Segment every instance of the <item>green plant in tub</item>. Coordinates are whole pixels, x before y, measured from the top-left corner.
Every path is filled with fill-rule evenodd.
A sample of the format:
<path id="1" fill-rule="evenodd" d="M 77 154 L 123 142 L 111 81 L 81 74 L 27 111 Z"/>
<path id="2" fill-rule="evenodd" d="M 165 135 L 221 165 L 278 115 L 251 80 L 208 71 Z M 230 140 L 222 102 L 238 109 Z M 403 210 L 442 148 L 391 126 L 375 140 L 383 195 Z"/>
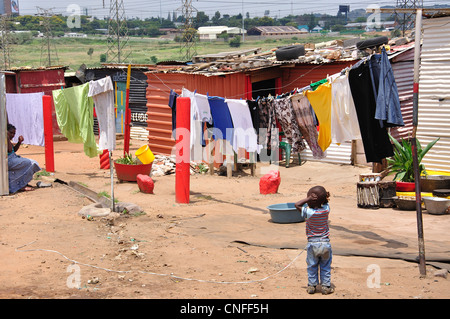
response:
<path id="1" fill-rule="evenodd" d="M 137 165 L 138 163 L 137 158 L 133 158 L 133 155 L 131 154 L 126 153 L 124 156 L 116 160 L 115 162 L 119 164 L 132 165 Z"/>
<path id="2" fill-rule="evenodd" d="M 413 160 L 412 145 L 411 141 L 406 139 L 402 139 L 401 142 L 398 141 L 389 134 L 389 137 L 393 144 L 394 148 L 394 156 L 390 158 L 387 158 L 389 174 L 395 173 L 394 180 L 398 181 L 407 182 L 414 182 L 414 169 Z M 440 138 L 437 138 L 431 142 L 423 149 L 418 139 L 416 139 L 418 163 L 419 163 L 419 176 L 423 172 L 426 174 L 425 166 L 421 162 L 423 158 L 427 153 L 436 143 Z"/>

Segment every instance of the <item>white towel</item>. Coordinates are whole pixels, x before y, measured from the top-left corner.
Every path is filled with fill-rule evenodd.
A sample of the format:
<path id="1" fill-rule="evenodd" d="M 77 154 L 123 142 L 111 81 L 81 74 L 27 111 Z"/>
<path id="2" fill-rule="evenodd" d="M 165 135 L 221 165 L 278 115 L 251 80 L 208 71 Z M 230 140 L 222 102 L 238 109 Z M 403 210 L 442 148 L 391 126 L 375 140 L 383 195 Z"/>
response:
<path id="1" fill-rule="evenodd" d="M 6 94 L 6 106 L 8 119 L 9 123 L 16 127 L 16 134 L 13 140 L 14 144 L 18 142 L 18 137 L 22 135 L 24 138 L 24 144 L 41 146 L 45 146 L 43 115 L 43 103 L 42 98 L 44 93 L 40 92 L 38 93 L 26 93 L 18 94 L 10 93 Z"/>
<path id="2" fill-rule="evenodd" d="M 111 151 L 115 149 L 116 145 L 115 128 L 115 119 L 114 96 L 114 88 L 110 76 L 94 81 L 89 81 L 89 91 L 88 96 L 93 98 L 94 103 L 99 126 L 99 150 L 107 150 Z"/>
<path id="3" fill-rule="evenodd" d="M 259 152 L 261 148 L 257 143 L 257 136 L 253 124 L 249 107 L 246 100 L 234 99 L 225 99 L 229 109 L 233 123 L 234 128 L 232 142 L 233 150 L 237 153 L 240 148 L 244 148 L 248 152 Z"/>

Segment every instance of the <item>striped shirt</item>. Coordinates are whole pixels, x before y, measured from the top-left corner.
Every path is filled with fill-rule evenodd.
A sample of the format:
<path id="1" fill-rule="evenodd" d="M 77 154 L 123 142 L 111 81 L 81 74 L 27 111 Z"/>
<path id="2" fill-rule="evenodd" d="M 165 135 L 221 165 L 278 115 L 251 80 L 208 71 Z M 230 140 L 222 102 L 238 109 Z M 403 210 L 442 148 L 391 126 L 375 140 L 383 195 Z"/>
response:
<path id="1" fill-rule="evenodd" d="M 306 234 L 308 239 L 313 238 L 329 238 L 329 233 L 328 218 L 330 210 L 329 204 L 323 204 L 322 207 L 313 209 L 309 208 L 307 204 L 305 204 L 302 209 L 302 214 L 306 219 Z"/>

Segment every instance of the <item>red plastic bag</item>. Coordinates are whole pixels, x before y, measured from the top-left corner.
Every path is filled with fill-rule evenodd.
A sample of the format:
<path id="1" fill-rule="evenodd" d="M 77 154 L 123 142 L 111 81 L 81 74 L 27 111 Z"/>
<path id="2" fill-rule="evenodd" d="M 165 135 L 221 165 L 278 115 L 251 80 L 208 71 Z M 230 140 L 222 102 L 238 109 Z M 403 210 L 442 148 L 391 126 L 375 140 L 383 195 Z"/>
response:
<path id="1" fill-rule="evenodd" d="M 149 194 L 153 194 L 154 184 L 154 183 L 150 176 L 142 174 L 138 174 L 136 177 L 137 183 L 141 192 L 147 193 Z"/>
<path id="2" fill-rule="evenodd" d="M 270 171 L 270 172 L 261 177 L 259 184 L 261 194 L 273 194 L 277 193 L 281 180 L 280 173 L 279 171 Z"/>

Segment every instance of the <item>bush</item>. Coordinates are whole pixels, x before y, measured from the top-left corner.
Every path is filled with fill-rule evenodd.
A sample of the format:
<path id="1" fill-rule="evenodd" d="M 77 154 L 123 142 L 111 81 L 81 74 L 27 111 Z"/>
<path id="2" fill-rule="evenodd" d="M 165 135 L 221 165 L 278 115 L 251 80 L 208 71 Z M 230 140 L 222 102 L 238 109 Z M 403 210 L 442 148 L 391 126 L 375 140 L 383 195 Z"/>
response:
<path id="1" fill-rule="evenodd" d="M 240 47 L 241 45 L 241 40 L 240 36 L 239 36 L 232 38 L 229 42 L 230 47 Z"/>
<path id="2" fill-rule="evenodd" d="M 102 63 L 106 62 L 107 58 L 107 55 L 105 54 L 101 54 L 100 57 L 100 62 Z"/>

